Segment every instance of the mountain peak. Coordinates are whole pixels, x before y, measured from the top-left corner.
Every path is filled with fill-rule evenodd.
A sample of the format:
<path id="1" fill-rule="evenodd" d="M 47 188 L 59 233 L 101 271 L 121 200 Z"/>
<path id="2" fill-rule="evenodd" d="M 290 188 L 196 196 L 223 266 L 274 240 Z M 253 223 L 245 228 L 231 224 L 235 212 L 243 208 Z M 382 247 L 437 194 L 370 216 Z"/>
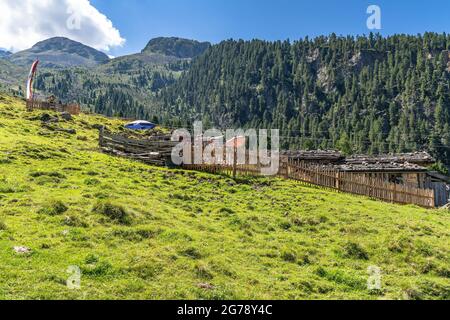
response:
<path id="1" fill-rule="evenodd" d="M 179 58 L 185 59 L 189 58 L 193 58 L 200 55 L 208 49 L 212 45 L 208 42 L 201 42 L 194 40 L 185 39 L 176 37 L 160 37 L 150 40 L 145 49 L 141 52 L 146 53 L 148 52 L 153 53 L 158 53 Z"/>
<path id="2" fill-rule="evenodd" d="M 18 65 L 29 65 L 33 60 L 38 59 L 41 61 L 41 65 L 45 67 L 61 67 L 84 66 L 90 67 L 108 62 L 110 60 L 108 56 L 102 52 L 76 41 L 63 37 L 55 37 L 36 43 L 32 48 L 17 53 L 10 56 L 9 59 L 14 63 Z"/>

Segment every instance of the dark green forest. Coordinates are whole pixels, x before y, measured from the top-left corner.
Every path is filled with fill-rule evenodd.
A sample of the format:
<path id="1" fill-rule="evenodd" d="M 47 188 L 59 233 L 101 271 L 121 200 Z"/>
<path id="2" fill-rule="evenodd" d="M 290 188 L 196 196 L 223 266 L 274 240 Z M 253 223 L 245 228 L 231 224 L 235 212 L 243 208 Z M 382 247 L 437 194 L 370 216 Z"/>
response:
<path id="1" fill-rule="evenodd" d="M 219 127 L 276 128 L 281 130 L 283 148 L 295 149 L 338 148 L 346 153 L 379 153 L 427 150 L 446 163 L 450 163 L 450 98 L 449 94 L 450 66 L 449 61 L 450 35 L 428 33 L 423 36 L 398 35 L 386 38 L 373 34 L 367 37 L 338 37 L 334 35 L 292 42 L 238 41 L 226 41 L 214 46 L 194 62 L 188 72 L 184 73 L 180 80 L 161 93 L 161 112 L 169 112 L 188 123 L 197 118 Z"/>

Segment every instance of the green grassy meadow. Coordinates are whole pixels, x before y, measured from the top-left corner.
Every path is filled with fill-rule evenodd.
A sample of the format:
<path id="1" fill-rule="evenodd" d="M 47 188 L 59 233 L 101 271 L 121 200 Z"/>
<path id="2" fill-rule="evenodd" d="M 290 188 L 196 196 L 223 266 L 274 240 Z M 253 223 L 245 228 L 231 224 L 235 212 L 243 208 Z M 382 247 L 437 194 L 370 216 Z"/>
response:
<path id="1" fill-rule="evenodd" d="M 81 115 L 70 121 L 61 121 L 45 126 L 39 119 L 43 112 L 26 113 L 23 100 L 0 95 L 0 299 L 450 299 L 450 212 L 382 203 L 365 198 L 331 192 L 280 179 L 258 178 L 232 178 L 195 172 L 154 167 L 102 154 L 98 150 L 98 123 L 118 130 L 122 121 L 91 115 Z M 369 266 L 378 266 L 382 272 L 382 290 L 368 290 Z M 69 289 L 66 284 L 69 266 L 78 266 L 82 272 L 80 289 Z M 28 253 L 15 253 L 17 245 L 31 249 Z"/>

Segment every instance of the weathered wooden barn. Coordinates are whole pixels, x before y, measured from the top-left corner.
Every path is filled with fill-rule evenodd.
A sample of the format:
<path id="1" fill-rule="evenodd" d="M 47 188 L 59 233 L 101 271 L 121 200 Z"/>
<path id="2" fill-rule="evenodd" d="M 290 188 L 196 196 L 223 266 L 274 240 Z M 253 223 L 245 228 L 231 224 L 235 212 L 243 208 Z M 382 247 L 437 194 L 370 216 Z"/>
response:
<path id="1" fill-rule="evenodd" d="M 421 152 L 397 154 L 371 156 L 365 155 L 357 155 L 349 157 L 344 157 L 339 151 L 325 151 L 318 150 L 314 151 L 287 151 L 282 153 L 281 158 L 281 162 L 295 161 L 320 167 L 324 169 L 332 169 L 340 172 L 351 173 L 357 176 L 375 178 L 383 181 L 416 188 L 425 189 L 433 189 L 435 194 L 435 205 L 439 207 L 448 203 L 450 199 L 450 178 L 436 172 L 430 171 L 428 168 L 436 162 L 434 158 L 425 152 Z"/>

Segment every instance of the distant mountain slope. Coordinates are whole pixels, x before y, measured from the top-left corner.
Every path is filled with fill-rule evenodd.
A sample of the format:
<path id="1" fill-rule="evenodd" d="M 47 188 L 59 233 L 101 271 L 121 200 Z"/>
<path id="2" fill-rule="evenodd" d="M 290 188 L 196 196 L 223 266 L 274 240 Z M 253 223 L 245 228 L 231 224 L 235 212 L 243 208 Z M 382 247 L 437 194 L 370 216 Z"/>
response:
<path id="1" fill-rule="evenodd" d="M 143 50 L 142 52 L 113 59 L 106 63 L 88 68 L 62 68 L 58 69 L 46 68 L 40 68 L 36 80 L 36 89 L 44 95 L 54 94 L 60 99 L 66 102 L 76 101 L 92 111 L 108 115 L 112 115 L 153 120 L 157 114 L 151 111 L 155 97 L 161 89 L 174 83 L 184 70 L 188 69 L 191 59 L 179 57 L 149 50 Z"/>
<path id="2" fill-rule="evenodd" d="M 97 70 L 111 74 L 112 73 L 123 73 L 138 72 L 144 68 L 149 67 L 159 66 L 176 63 L 180 62 L 182 59 L 172 56 L 167 56 L 161 53 L 144 52 L 135 54 L 118 57 L 113 59 L 109 62 L 105 64 L 98 66 Z"/>
<path id="3" fill-rule="evenodd" d="M 200 55 L 206 51 L 211 45 L 209 42 L 198 42 L 198 41 L 179 38 L 173 37 L 168 38 L 166 37 L 160 37 L 151 40 L 147 45 L 143 51 L 144 52 L 160 53 L 167 56 L 173 56 L 179 58 L 194 58 Z"/>
<path id="4" fill-rule="evenodd" d="M 4 58 L 10 56 L 12 53 L 8 51 L 1 49 L 0 50 L 0 58 Z"/>
<path id="5" fill-rule="evenodd" d="M 13 90 L 10 92 L 17 94 L 22 94 L 24 93 L 18 88 L 21 87 L 24 89 L 28 71 L 27 68 L 15 65 L 10 62 L 6 59 L 0 59 L 0 90 L 4 91 Z"/>
<path id="6" fill-rule="evenodd" d="M 41 63 L 41 67 L 56 68 L 60 68 L 78 66 L 90 67 L 109 62 L 109 57 L 105 54 L 97 50 L 75 41 L 61 37 L 56 37 L 37 43 L 32 48 L 14 54 L 8 57 L 11 62 L 17 65 L 30 65 L 34 60 L 39 59 Z"/>

